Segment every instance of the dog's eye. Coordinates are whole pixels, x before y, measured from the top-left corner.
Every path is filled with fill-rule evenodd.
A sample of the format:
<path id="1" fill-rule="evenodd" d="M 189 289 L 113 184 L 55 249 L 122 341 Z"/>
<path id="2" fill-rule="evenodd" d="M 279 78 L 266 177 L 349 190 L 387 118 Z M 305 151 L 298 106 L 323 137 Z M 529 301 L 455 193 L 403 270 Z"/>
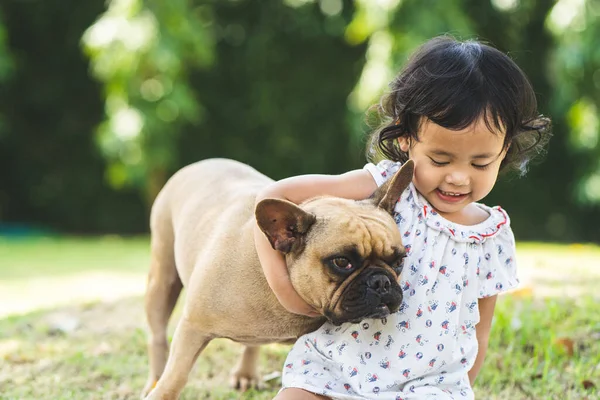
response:
<path id="1" fill-rule="evenodd" d="M 332 262 L 337 268 L 345 270 L 349 270 L 353 267 L 351 263 L 350 264 L 350 260 L 344 257 L 337 257 L 332 260 Z"/>
<path id="2" fill-rule="evenodd" d="M 404 260 L 406 257 L 406 255 L 404 255 L 400 257 L 390 265 L 398 274 L 402 271 L 404 262 Z"/>

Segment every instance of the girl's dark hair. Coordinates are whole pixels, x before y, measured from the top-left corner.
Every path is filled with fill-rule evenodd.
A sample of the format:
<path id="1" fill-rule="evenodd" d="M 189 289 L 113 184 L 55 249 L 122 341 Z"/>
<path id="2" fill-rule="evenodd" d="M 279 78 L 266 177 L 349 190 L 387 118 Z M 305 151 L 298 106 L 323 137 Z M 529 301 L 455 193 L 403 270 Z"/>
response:
<path id="1" fill-rule="evenodd" d="M 460 42 L 448 36 L 441 36 L 430 40 L 421 46 L 412 56 L 402 71 L 390 84 L 391 91 L 383 96 L 379 104 L 372 107 L 381 125 L 373 132 L 368 147 L 367 158 L 373 160 L 382 156 L 392 160 L 404 162 L 408 159 L 408 154 L 400 150 L 397 138 L 405 136 L 417 141 L 419 127 L 425 118 L 447 129 L 458 130 L 464 129 L 483 116 L 487 126 L 493 132 L 506 132 L 504 143 L 505 148 L 509 147 L 500 170 L 517 170 L 523 175 L 526 171 L 528 162 L 537 154 L 542 153 L 551 135 L 550 119 L 538 114 L 535 94 L 525 74 L 509 57 L 491 46 L 475 41 Z"/>

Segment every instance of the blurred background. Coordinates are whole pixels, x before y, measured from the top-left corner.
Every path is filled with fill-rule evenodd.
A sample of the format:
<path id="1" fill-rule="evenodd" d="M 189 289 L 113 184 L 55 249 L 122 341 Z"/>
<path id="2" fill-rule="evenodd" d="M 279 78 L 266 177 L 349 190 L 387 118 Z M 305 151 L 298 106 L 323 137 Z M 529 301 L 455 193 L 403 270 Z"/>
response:
<path id="1" fill-rule="evenodd" d="M 226 157 L 245 162 L 274 179 L 307 173 L 340 173 L 365 165 L 366 114 L 416 47 L 435 35 L 450 34 L 460 39 L 481 39 L 508 53 L 528 75 L 537 94 L 540 112 L 552 118 L 555 132 L 547 152 L 525 177 L 503 176 L 485 202 L 490 205 L 499 204 L 510 213 L 516 239 L 522 288 L 499 300 L 488 358 L 477 388 L 482 399 L 595 398 L 600 379 L 600 315 L 598 304 L 600 273 L 600 0 L 0 0 L 0 361 L 0 392 L 13 399 L 138 398 L 146 372 L 143 295 L 148 261 L 148 214 L 154 198 L 167 179 L 180 167 L 205 158 Z M 228 346 L 218 343 L 183 398 L 240 398 L 226 389 L 227 371 L 236 358 Z M 276 393 L 286 348 L 269 349 L 261 361 L 264 372 L 274 372 L 266 383 L 272 391 L 248 398 L 267 399 Z"/>
<path id="2" fill-rule="evenodd" d="M 516 239 L 567 242 L 600 242 L 600 125 L 598 121 L 600 85 L 600 2 L 593 0 L 460 0 L 449 2 L 430 0 L 231 0 L 223 1 L 147 0 L 1 0 L 0 11 L 0 230 L 10 235 L 35 230 L 76 234 L 119 233 L 147 233 L 147 214 L 154 196 L 168 177 L 181 166 L 208 157 L 227 157 L 246 162 L 275 179 L 303 173 L 338 173 L 364 165 L 364 144 L 369 128 L 365 123 L 365 112 L 387 88 L 387 84 L 417 46 L 435 35 L 449 33 L 461 39 L 475 38 L 487 41 L 510 55 L 528 75 L 538 95 L 540 112 L 553 118 L 554 132 L 547 155 L 524 178 L 505 177 L 485 202 L 501 205 L 511 213 Z"/>

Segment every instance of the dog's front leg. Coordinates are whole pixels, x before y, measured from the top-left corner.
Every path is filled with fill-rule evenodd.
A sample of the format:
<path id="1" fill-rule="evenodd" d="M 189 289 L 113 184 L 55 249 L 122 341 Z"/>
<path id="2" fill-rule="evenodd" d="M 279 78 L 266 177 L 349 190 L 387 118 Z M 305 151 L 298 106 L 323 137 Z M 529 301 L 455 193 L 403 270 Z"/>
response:
<path id="1" fill-rule="evenodd" d="M 156 386 L 145 399 L 148 400 L 173 400 L 177 399 L 187 382 L 189 374 L 192 369 L 197 358 L 212 338 L 208 336 L 195 325 L 190 322 L 184 315 L 178 324 L 174 334 L 169 355 L 165 369 Z"/>

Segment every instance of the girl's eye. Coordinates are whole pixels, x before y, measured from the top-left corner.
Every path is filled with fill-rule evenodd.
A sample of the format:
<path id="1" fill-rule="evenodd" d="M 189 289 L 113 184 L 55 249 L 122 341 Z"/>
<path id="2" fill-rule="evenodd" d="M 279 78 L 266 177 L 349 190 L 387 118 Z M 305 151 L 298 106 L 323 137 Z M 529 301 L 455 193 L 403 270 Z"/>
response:
<path id="1" fill-rule="evenodd" d="M 491 164 L 490 162 L 490 164 L 482 165 L 472 164 L 473 167 L 480 170 L 484 170 L 488 168 Z"/>
<path id="2" fill-rule="evenodd" d="M 332 262 L 337 268 L 345 270 L 349 270 L 353 267 L 351 263 L 350 264 L 350 260 L 344 257 L 337 257 L 332 260 Z"/>
<path id="3" fill-rule="evenodd" d="M 430 158 L 431 161 L 434 166 L 438 166 L 439 167 L 444 166 L 449 164 L 449 162 L 439 162 L 435 160 L 432 158 Z"/>

